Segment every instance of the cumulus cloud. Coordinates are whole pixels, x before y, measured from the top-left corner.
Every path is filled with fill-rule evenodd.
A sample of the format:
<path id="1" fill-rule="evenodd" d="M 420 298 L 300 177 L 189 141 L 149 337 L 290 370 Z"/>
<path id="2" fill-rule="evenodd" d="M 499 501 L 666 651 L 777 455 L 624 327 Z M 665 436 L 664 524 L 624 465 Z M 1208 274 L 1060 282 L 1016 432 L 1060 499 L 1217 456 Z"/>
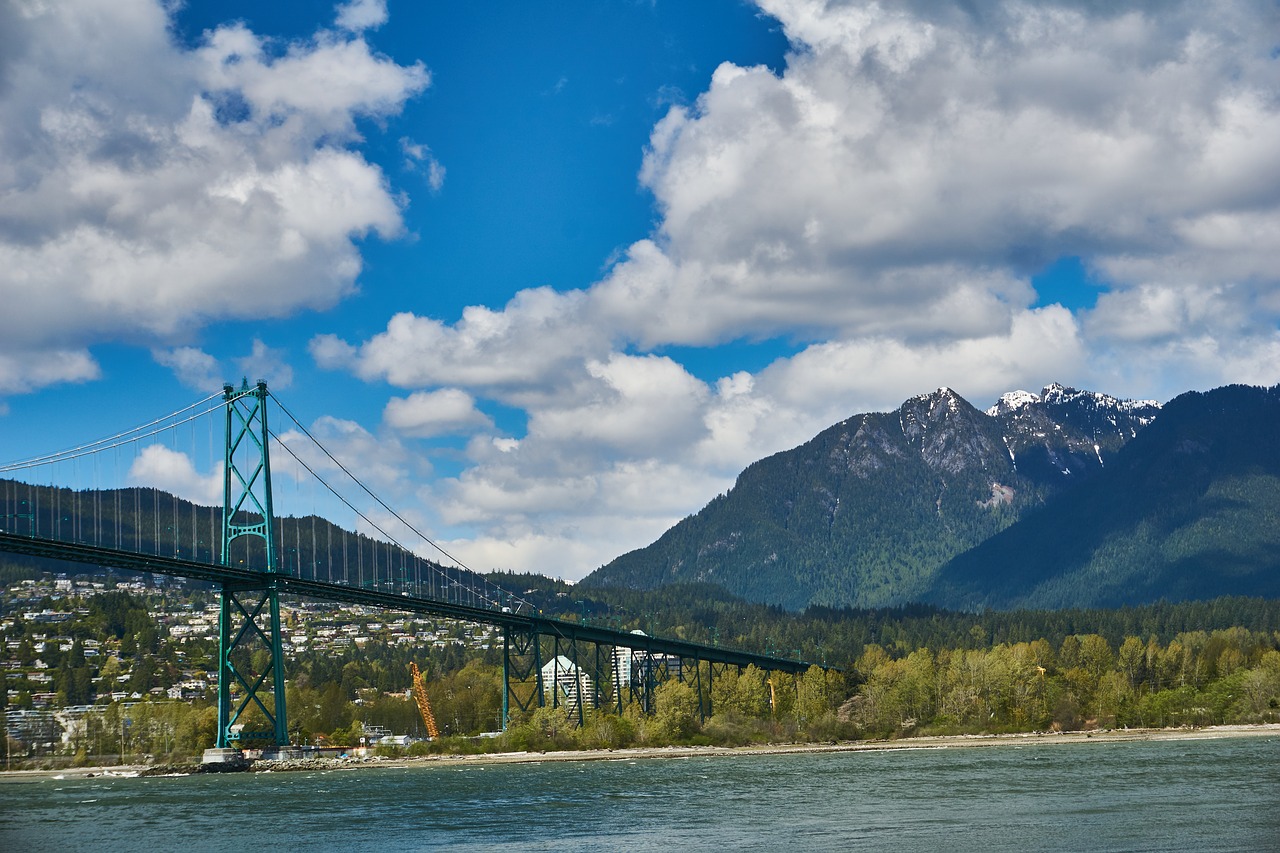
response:
<path id="1" fill-rule="evenodd" d="M 221 466 L 207 475 L 200 474 L 190 456 L 159 444 L 153 444 L 141 449 L 128 470 L 128 480 L 131 484 L 162 490 L 201 505 L 220 505 L 222 501 L 223 477 Z"/>
<path id="2" fill-rule="evenodd" d="M 101 374 L 100 366 L 88 351 L 83 349 L 39 348 L 25 349 L 19 352 L 7 352 L 0 348 L 0 394 L 26 393 L 53 384 L 65 382 L 84 382 L 98 379 Z"/>
<path id="3" fill-rule="evenodd" d="M 405 398 L 391 398 L 384 410 L 384 420 L 387 425 L 408 436 L 423 438 L 460 432 L 473 429 L 491 427 L 492 420 L 476 408 L 474 397 L 458 389 L 442 389 L 429 392 L 424 391 L 416 392 Z"/>
<path id="4" fill-rule="evenodd" d="M 954 377 L 954 389 L 977 401 L 998 395 L 1024 381 L 1029 376 L 1080 375 L 1086 353 L 1077 325 L 1068 310 L 1054 306 L 1018 314 L 1007 334 L 915 345 L 887 338 L 824 342 L 810 347 L 791 358 L 778 361 L 760 373 L 756 380 L 756 392 L 786 407 L 812 410 L 816 400 L 841 401 L 854 381 L 864 405 L 873 410 L 895 408 L 907 396 L 902 389 L 933 390 L 939 377 Z M 825 413 L 832 421 L 848 416 L 829 407 Z"/>
<path id="5" fill-rule="evenodd" d="M 349 478 L 353 474 L 377 494 L 389 500 L 408 494 L 416 480 L 431 476 L 431 465 L 424 457 L 408 448 L 394 436 L 374 434 L 354 421 L 323 415 L 307 427 L 315 443 L 299 428 L 277 429 L 278 441 L 285 446 L 284 452 L 272 451 L 272 470 L 276 478 L 286 478 L 301 484 L 314 482 L 313 473 L 319 476 L 336 491 L 362 508 L 369 504 L 367 497 Z"/>
<path id="6" fill-rule="evenodd" d="M 525 290 L 501 309 L 469 308 L 457 322 L 401 313 L 367 342 L 320 336 L 310 347 L 318 364 L 409 389 L 451 388 L 525 410 L 527 434 L 499 439 L 484 433 L 469 444 L 467 468 L 421 494 L 450 523 L 471 525 L 475 547 L 499 565 L 575 576 L 646 541 L 729 485 L 738 469 L 855 412 L 894 407 L 909 395 L 947 384 L 980 404 L 1005 390 L 1058 380 L 1134 397 L 1165 399 L 1182 390 L 1236 381 L 1275 383 L 1280 362 L 1280 63 L 1275 59 L 1276 6 L 1266 0 L 1113 4 L 1085 2 L 894 3 L 759 0 L 760 9 L 780 21 L 791 45 L 784 70 L 723 64 L 697 100 L 675 102 L 651 133 L 638 178 L 660 213 L 656 228 L 623 250 L 597 283 L 575 291 Z M 753 374 L 738 371 L 706 384 L 660 350 L 777 337 L 800 350 Z M 1061 257 L 1078 257 L 1104 290 L 1090 309 L 1039 304 L 1031 276 Z"/>
<path id="7" fill-rule="evenodd" d="M 687 446 L 700 435 L 703 429 L 701 417 L 706 393 L 704 385 L 671 359 L 653 356 L 635 357 L 614 353 L 606 361 L 591 361 L 586 366 L 586 375 L 574 389 L 569 389 L 551 405 L 531 409 L 530 438 L 598 451 L 605 450 L 640 458 L 671 452 L 672 448 Z"/>
<path id="8" fill-rule="evenodd" d="M 311 353 L 320 366 L 332 369 L 348 369 L 366 380 L 381 379 L 400 387 L 412 388 L 433 385 L 454 385 L 524 393 L 562 383 L 566 371 L 582 372 L 585 360 L 609 350 L 608 330 L 595 329 L 582 314 L 581 305 L 585 297 L 582 292 L 558 293 L 546 287 L 521 291 L 500 312 L 481 306 L 469 306 L 455 325 L 408 313 L 395 314 L 385 331 L 358 346 L 331 335 L 320 335 L 311 342 Z"/>
<path id="9" fill-rule="evenodd" d="M 255 338 L 252 343 L 251 354 L 236 360 L 237 365 L 242 374 L 253 381 L 266 380 L 269 387 L 275 390 L 281 390 L 290 386 L 293 380 L 293 368 L 287 363 L 284 351 L 268 347 L 259 339 Z"/>
<path id="10" fill-rule="evenodd" d="M 979 17 L 947 5 L 830 4 L 813 0 L 761 0 L 762 9 L 780 19 L 794 47 L 784 73 L 724 64 L 692 108 L 674 107 L 654 130 L 641 174 L 664 215 L 658 235 L 635 246 L 596 291 L 615 322 L 640 342 L 711 344 L 745 335 L 766 336 L 809 330 L 824 337 L 977 338 L 1007 329 L 1015 312 L 1034 302 L 1027 275 L 1061 255 L 1085 255 L 1121 289 L 1133 286 L 1196 287 L 1230 278 L 1274 290 L 1278 242 L 1268 239 L 1280 198 L 1280 153 L 1268 142 L 1278 135 L 1273 30 L 1258 23 L 1276 15 L 1268 3 L 1230 2 L 1108 10 L 1067 3 L 1003 3 Z M 1188 255 L 1202 260 L 1198 271 L 1177 284 L 1164 272 L 1187 269 Z M 1212 261 L 1237 253 L 1226 267 Z"/>
<path id="11" fill-rule="evenodd" d="M 370 233 L 391 237 L 402 230 L 400 207 L 380 170 L 355 150 L 357 117 L 389 117 L 430 82 L 422 65 L 401 66 L 373 52 L 359 31 L 385 19 L 385 4 L 354 1 L 339 12 L 343 28 L 283 46 L 271 43 L 237 23 L 216 28 L 193 51 L 174 42 L 167 5 L 154 0 L 75 0 L 66 3 L 5 5 L 6 50 L 0 52 L 0 298 L 0 354 L 34 359 L 52 350 L 65 369 L 2 386 L 10 392 L 92 376 L 87 347 L 104 340 L 170 340 L 214 319 L 284 315 L 330 306 L 352 291 L 362 263 L 354 241 Z"/>
<path id="12" fill-rule="evenodd" d="M 387 22 L 388 16 L 385 0 L 354 0 L 348 3 L 338 6 L 336 22 L 340 28 L 356 32 L 379 27 Z"/>
<path id="13" fill-rule="evenodd" d="M 156 349 L 152 351 L 152 357 L 158 364 L 170 368 L 181 383 L 189 388 L 211 394 L 225 382 L 217 358 L 196 347 L 179 347 L 171 349 Z"/>

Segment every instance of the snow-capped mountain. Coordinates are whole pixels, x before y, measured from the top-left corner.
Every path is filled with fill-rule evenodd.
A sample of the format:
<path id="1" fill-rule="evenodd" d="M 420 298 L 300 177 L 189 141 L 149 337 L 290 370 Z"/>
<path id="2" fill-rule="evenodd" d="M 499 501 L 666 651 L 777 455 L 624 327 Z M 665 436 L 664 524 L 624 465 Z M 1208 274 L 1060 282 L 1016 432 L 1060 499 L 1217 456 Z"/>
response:
<path id="1" fill-rule="evenodd" d="M 948 387 L 906 400 L 896 412 L 859 414 L 829 428 L 804 445 L 754 463 L 743 472 L 732 490 L 671 529 L 653 545 L 620 557 L 589 576 L 583 583 L 647 588 L 678 581 L 713 582 L 747 598 L 798 608 L 809 604 L 875 606 L 908 602 L 924 592 L 940 565 L 1000 531 L 1045 500 L 1102 470 L 1125 444 L 1156 416 L 1160 406 L 1150 401 L 1134 402 L 1054 384 L 1035 394 L 1019 390 L 1005 395 L 987 412 L 980 411 Z"/>

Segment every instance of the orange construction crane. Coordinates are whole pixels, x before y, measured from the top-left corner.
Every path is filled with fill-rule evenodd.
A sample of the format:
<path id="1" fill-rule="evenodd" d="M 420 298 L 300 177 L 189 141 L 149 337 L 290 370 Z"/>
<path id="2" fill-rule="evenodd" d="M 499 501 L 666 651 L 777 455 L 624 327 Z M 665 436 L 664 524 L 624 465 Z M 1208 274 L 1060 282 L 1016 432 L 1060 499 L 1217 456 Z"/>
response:
<path id="1" fill-rule="evenodd" d="M 415 662 L 410 662 L 409 666 L 411 671 L 413 687 L 412 691 L 430 738 L 436 740 L 439 736 L 439 731 L 428 699 L 423 677 Z"/>

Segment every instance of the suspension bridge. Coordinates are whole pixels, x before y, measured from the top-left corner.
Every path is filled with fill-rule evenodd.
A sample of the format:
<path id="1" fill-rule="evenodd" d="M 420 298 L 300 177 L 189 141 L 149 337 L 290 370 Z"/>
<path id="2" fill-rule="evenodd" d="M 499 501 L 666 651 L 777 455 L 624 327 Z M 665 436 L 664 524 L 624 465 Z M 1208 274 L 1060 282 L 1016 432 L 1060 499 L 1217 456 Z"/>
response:
<path id="1" fill-rule="evenodd" d="M 649 635 L 547 616 L 526 600 L 467 567 L 407 520 L 351 470 L 357 465 L 333 452 L 259 381 L 254 387 L 245 382 L 138 427 L 60 452 L 0 465 L 0 510 L 0 552 L 113 569 L 179 577 L 212 583 L 220 590 L 216 754 L 229 757 L 247 742 L 290 747 L 279 596 L 295 596 L 459 620 L 498 627 L 503 639 L 503 723 L 544 704 L 565 704 L 582 724 L 586 707 L 620 712 L 633 701 L 650 711 L 656 685 L 671 678 L 690 684 L 708 714 L 712 683 L 730 667 L 799 673 L 810 667 L 805 661 Z M 134 480 L 165 470 L 194 475 L 202 449 L 210 489 L 220 467 L 222 505 L 201 506 L 151 487 L 104 488 L 120 481 L 123 467 Z M 282 516 L 273 487 L 272 448 L 284 451 L 283 477 L 294 482 L 292 501 L 309 513 Z M 348 510 L 370 534 L 350 532 L 319 517 L 319 506 Z M 290 425 L 279 433 L 268 424 L 269 399 Z M 417 552 L 430 547 L 457 566 L 444 565 Z M 399 542 L 410 533 L 422 544 L 416 550 Z M 358 497 L 338 487 L 340 478 Z M 553 665 L 548 685 L 545 663 Z"/>

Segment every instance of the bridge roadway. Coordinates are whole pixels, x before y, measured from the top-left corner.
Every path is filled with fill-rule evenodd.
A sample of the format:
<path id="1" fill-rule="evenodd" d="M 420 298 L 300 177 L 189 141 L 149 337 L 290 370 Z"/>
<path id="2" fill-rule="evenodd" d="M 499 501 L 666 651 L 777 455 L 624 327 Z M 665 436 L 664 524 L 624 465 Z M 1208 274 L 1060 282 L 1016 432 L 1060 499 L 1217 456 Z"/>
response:
<path id="1" fill-rule="evenodd" d="M 310 598 L 433 615 L 599 645 L 628 647 L 635 650 L 744 667 L 750 665 L 769 670 L 796 673 L 804 672 L 810 666 L 808 662 L 622 631 L 547 617 L 537 613 L 518 613 L 299 578 L 281 573 L 272 573 L 209 564 L 177 558 L 148 555 L 80 543 L 72 543 L 0 532 L 0 551 L 110 568 L 189 578 L 247 589 L 261 589 L 272 583 L 279 592 Z"/>

